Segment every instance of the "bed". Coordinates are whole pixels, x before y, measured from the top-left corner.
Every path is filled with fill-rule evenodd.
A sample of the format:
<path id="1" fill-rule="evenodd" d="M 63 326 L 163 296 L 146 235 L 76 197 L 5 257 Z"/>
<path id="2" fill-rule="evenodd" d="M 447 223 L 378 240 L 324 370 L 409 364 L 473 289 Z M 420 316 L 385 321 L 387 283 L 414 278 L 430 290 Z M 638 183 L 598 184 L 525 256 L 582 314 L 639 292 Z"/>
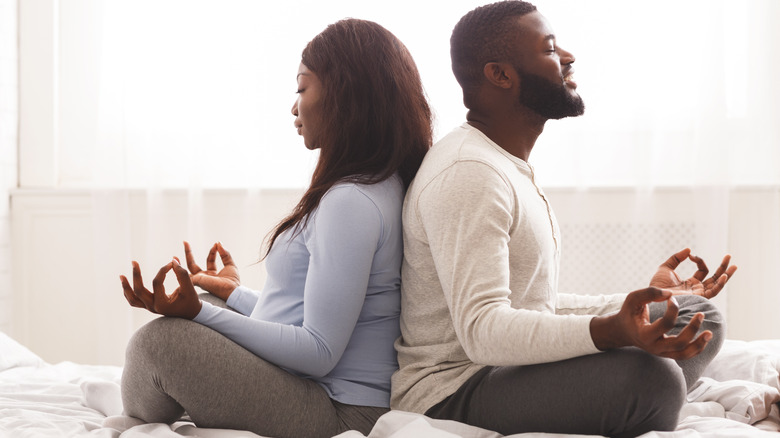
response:
<path id="1" fill-rule="evenodd" d="M 122 414 L 119 385 L 121 367 L 88 365 L 69 362 L 49 364 L 28 349 L 0 332 L 0 437 L 56 437 L 69 436 L 134 438 L 139 437 L 200 437 L 209 438 L 254 437 L 259 435 L 243 431 L 199 428 L 184 420 L 173 424 L 146 424 Z M 729 340 L 703 376 L 689 393 L 688 402 L 681 411 L 679 427 L 675 432 L 652 432 L 641 436 L 645 438 L 744 437 L 777 437 L 780 432 L 780 340 L 755 341 L 749 342 Z M 450 421 L 434 420 L 421 415 L 392 410 L 381 418 L 367 438 L 500 438 L 500 434 Z M 511 435 L 515 438 L 570 437 L 575 435 L 528 433 Z M 342 438 L 366 438 L 362 433 L 349 431 L 338 436 Z"/>

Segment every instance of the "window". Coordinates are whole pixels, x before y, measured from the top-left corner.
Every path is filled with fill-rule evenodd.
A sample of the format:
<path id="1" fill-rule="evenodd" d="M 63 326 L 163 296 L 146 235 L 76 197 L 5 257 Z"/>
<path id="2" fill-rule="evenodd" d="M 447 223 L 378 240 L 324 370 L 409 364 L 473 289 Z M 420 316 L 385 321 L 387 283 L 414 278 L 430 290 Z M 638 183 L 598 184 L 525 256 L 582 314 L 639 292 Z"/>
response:
<path id="1" fill-rule="evenodd" d="M 176 0 L 80 1 L 39 0 L 21 3 L 22 107 L 22 184 L 40 167 L 57 177 L 43 177 L 46 186 L 67 187 L 304 187 L 317 156 L 304 148 L 293 127 L 290 112 L 295 90 L 295 74 L 303 45 L 329 23 L 348 16 L 377 21 L 401 38 L 415 57 L 437 118 L 437 138 L 465 120 L 459 87 L 452 76 L 449 59 L 449 34 L 459 17 L 482 2 L 457 0 L 446 3 L 400 0 L 395 2 L 333 1 L 260 2 L 253 0 L 203 1 Z M 563 186 L 780 184 L 780 131 L 774 122 L 780 109 L 780 60 L 766 54 L 780 52 L 780 31 L 772 24 L 780 15 L 780 4 L 769 0 L 727 2 L 706 0 L 643 2 L 542 0 L 535 2 L 554 27 L 560 45 L 575 54 L 577 81 L 588 110 L 583 118 L 549 122 L 531 158 L 545 184 Z M 25 155 L 42 125 L 53 128 L 43 155 Z M 41 79 L 29 72 L 42 68 L 51 71 Z M 48 6 L 49 20 L 31 7 Z M 40 103 L 52 111 L 23 111 Z M 42 53 L 35 44 L 50 45 L 51 54 Z"/>

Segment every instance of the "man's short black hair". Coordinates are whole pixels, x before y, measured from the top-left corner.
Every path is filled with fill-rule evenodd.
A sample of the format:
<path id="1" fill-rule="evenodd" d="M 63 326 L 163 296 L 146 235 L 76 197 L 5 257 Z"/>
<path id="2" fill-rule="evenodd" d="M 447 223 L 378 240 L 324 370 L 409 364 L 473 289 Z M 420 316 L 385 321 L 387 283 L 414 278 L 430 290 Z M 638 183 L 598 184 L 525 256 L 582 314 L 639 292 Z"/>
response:
<path id="1" fill-rule="evenodd" d="M 536 10 L 536 6 L 525 1 L 515 0 L 507 0 L 481 6 L 464 15 L 454 28 L 450 42 L 453 73 L 466 94 L 482 80 L 484 65 L 490 62 L 511 61 L 512 57 L 510 52 L 515 49 L 510 36 L 515 30 L 514 19 Z"/>

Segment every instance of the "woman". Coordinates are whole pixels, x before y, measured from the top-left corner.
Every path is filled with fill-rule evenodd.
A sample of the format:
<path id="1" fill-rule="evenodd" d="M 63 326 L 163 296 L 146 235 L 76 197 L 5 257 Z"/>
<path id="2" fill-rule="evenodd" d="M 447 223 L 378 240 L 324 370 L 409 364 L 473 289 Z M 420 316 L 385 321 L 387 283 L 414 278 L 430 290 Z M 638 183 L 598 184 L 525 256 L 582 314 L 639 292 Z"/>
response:
<path id="1" fill-rule="evenodd" d="M 298 97 L 292 108 L 296 127 L 307 148 L 321 150 L 310 186 L 292 212 L 271 232 L 266 256 L 267 280 L 261 295 L 239 284 L 238 272 L 228 252 L 219 243 L 210 248 L 205 271 L 196 264 L 187 242 L 184 246 L 189 273 L 176 258 L 157 273 L 151 291 L 145 289 L 138 264 L 133 262 L 133 285 L 121 275 L 124 294 L 130 305 L 177 318 L 158 318 L 140 329 L 129 342 L 122 385 L 125 413 L 149 422 L 174 422 L 186 412 L 197 426 L 250 430 L 260 435 L 279 437 L 329 437 L 353 428 L 367 435 L 378 417 L 389 409 L 390 376 L 397 366 L 393 342 L 399 336 L 400 268 L 402 257 L 401 207 L 404 194 L 432 140 L 431 115 L 414 61 L 404 45 L 387 30 L 373 22 L 349 19 L 328 26 L 305 47 L 298 73 Z M 162 286 L 164 278 L 173 269 L 180 286 L 168 297 Z M 212 294 L 198 297 L 195 284 Z M 220 255 L 224 268 L 217 273 L 216 254 Z"/>

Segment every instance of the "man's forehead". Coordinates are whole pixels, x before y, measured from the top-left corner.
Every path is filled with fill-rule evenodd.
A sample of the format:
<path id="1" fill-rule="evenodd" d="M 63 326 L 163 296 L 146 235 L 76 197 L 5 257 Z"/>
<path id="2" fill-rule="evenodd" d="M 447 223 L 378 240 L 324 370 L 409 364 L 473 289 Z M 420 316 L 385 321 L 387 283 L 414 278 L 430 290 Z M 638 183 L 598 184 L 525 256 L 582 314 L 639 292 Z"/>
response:
<path id="1" fill-rule="evenodd" d="M 551 39 L 556 39 L 551 26 L 547 19 L 537 11 L 532 12 L 516 18 L 515 23 L 518 35 L 522 42 L 527 43 L 537 43 L 544 42 Z"/>

